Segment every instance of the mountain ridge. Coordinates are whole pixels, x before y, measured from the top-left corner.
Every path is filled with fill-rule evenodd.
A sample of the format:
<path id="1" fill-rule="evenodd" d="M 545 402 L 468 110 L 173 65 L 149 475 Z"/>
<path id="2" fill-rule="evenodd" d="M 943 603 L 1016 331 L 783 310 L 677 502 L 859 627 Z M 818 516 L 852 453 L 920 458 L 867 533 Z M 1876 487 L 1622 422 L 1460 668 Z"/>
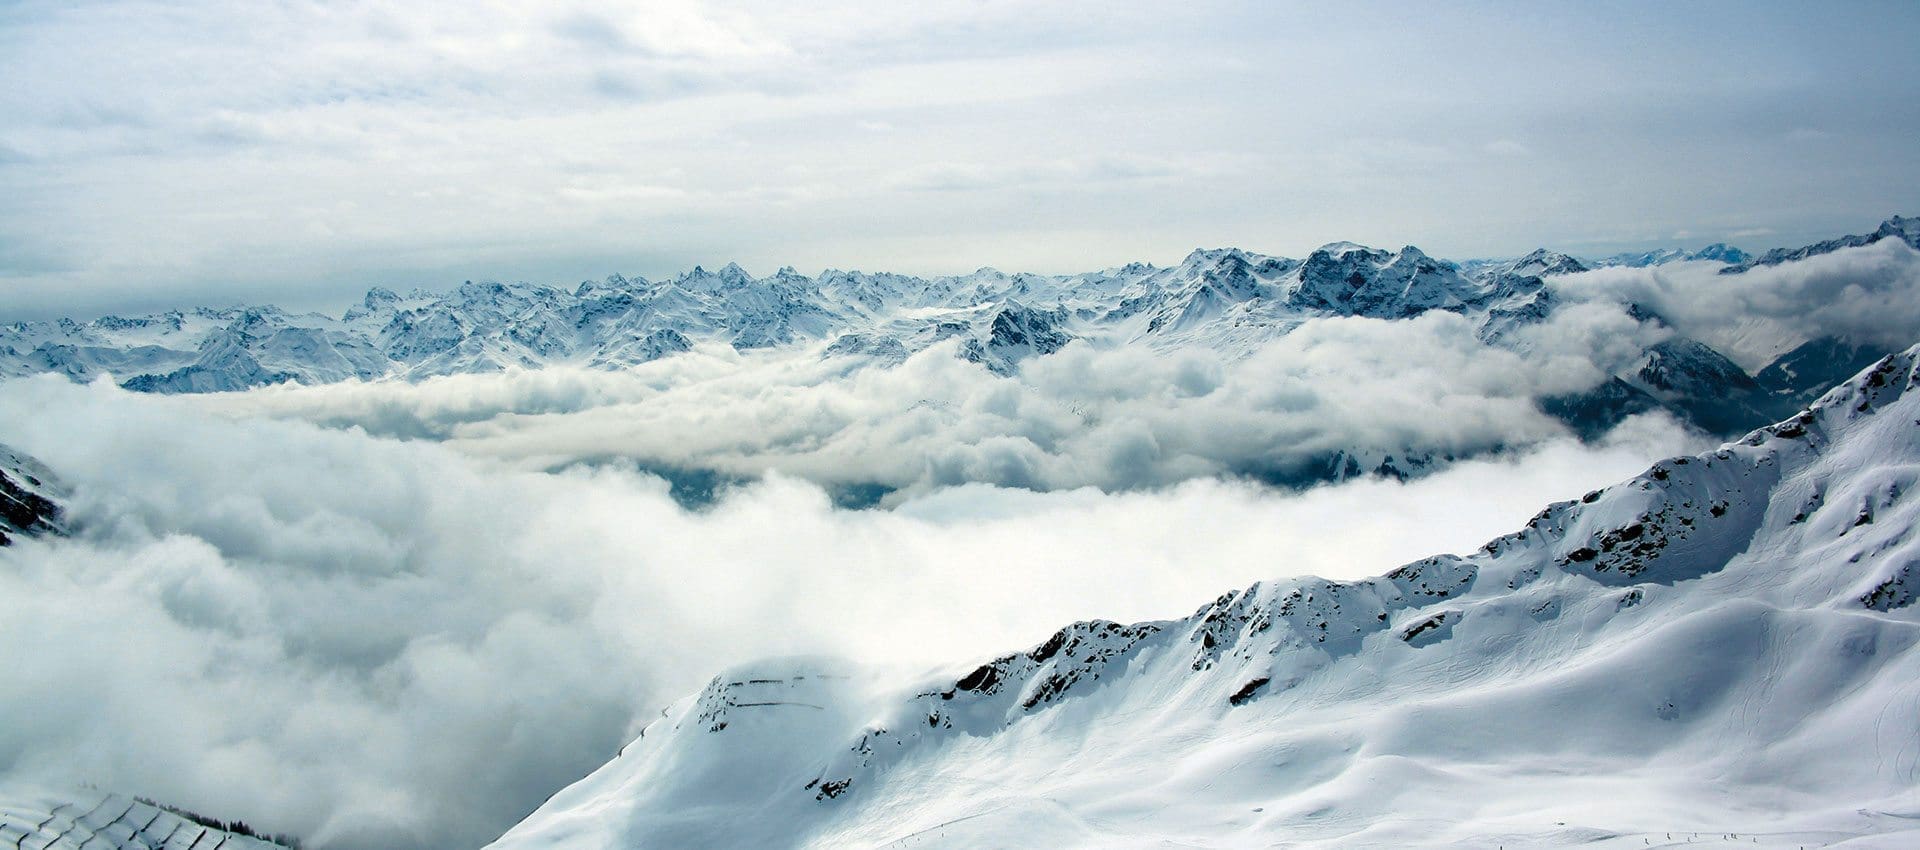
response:
<path id="1" fill-rule="evenodd" d="M 1542 344 L 1542 329 L 1588 303 L 1547 281 L 1591 270 L 1585 261 L 1543 248 L 1511 260 L 1456 263 L 1434 258 L 1412 245 L 1388 250 L 1339 241 L 1295 260 L 1228 248 L 1197 249 L 1171 267 L 1137 263 L 1077 275 L 1044 276 L 982 268 L 966 275 L 930 278 L 831 270 L 811 278 L 786 267 L 757 279 L 733 262 L 711 271 L 701 265 L 662 281 L 616 275 L 570 288 L 468 281 L 447 294 L 374 288 L 338 317 L 291 313 L 272 306 L 178 311 L 142 317 L 12 324 L 0 328 L 0 378 L 50 371 L 80 382 L 110 376 L 128 390 L 158 393 L 218 393 L 286 383 L 420 381 L 443 376 L 561 367 L 616 371 L 709 347 L 827 361 L 841 374 L 896 367 L 922 352 L 936 349 L 1016 382 L 1026 364 L 1077 345 L 1097 350 L 1138 347 L 1158 355 L 1191 350 L 1228 362 L 1244 361 L 1312 321 L 1357 319 L 1396 322 L 1437 314 L 1462 317 L 1484 345 L 1528 355 Z M 1780 354 L 1750 375 L 1703 341 L 1685 337 L 1646 303 L 1626 302 L 1639 355 L 1589 364 L 1603 374 L 1589 388 L 1531 399 L 1537 409 L 1583 439 L 1596 439 L 1630 416 L 1660 409 L 1711 435 L 1729 437 L 1792 412 L 1827 386 L 1885 351 L 1852 338 L 1768 339 L 1760 348 Z M 1302 485 L 1360 475 L 1417 476 L 1453 459 L 1447 449 L 1412 444 L 1328 446 L 1325 460 L 1294 470 L 1246 470 L 1271 484 Z"/>
<path id="2" fill-rule="evenodd" d="M 109 373 L 131 389 L 150 392 L 217 392 L 290 381 L 312 384 L 349 380 L 406 379 L 564 363 L 615 369 L 683 351 L 681 341 L 715 340 L 743 349 L 832 341 L 839 335 L 889 336 L 911 352 L 962 332 L 992 353 L 991 305 L 1060 308 L 1085 327 L 1067 337 L 1200 344 L 1230 352 L 1284 333 L 1301 320 L 1318 316 L 1410 317 L 1428 311 L 1475 312 L 1535 291 L 1543 277 L 1584 271 L 1595 264 L 1543 249 L 1515 260 L 1456 263 L 1432 258 L 1412 245 L 1390 251 L 1336 241 L 1295 260 L 1234 249 L 1197 249 L 1173 267 L 1134 263 L 1095 272 L 1053 276 L 1005 273 L 986 267 L 969 274 L 928 278 L 830 269 L 810 278 L 787 267 L 757 279 L 733 262 L 711 272 L 700 266 L 661 281 L 616 275 L 572 287 L 469 281 L 445 293 L 375 287 L 338 317 L 290 313 L 269 305 L 178 310 L 143 316 L 13 323 L 0 328 L 0 375 L 55 371 L 81 381 Z M 1833 245 L 1866 244 L 1910 221 L 1896 216 L 1872 236 L 1843 237 Z M 979 358 L 995 371 L 1008 372 L 1031 352 Z M 1704 249 L 1687 258 L 1732 261 L 1729 252 Z"/>
<path id="3" fill-rule="evenodd" d="M 1887 710 L 1920 702 L 1919 544 L 1910 538 L 1920 507 L 1920 345 L 1881 359 L 1799 413 L 1710 452 L 1658 462 L 1636 478 L 1547 507 L 1524 527 L 1464 556 L 1436 555 L 1356 583 L 1301 577 L 1230 591 L 1185 618 L 1127 625 L 1098 620 L 1073 623 L 1031 649 L 887 687 L 833 660 L 770 660 L 723 672 L 698 694 L 675 704 L 604 768 L 556 795 L 493 848 L 617 847 L 627 841 L 808 847 L 1045 844 L 1052 846 L 1240 846 L 1282 839 L 1304 846 L 1442 846 L 1499 840 L 1520 845 L 1641 846 L 1663 836 L 1780 847 L 1880 836 L 1858 846 L 1893 846 L 1920 835 L 1920 802 L 1907 799 L 1920 770 L 1920 729 L 1884 725 Z M 1870 741 L 1851 724 L 1879 713 Z M 1573 792 L 1604 787 L 1617 801 Z"/>
<path id="4" fill-rule="evenodd" d="M 1390 251 L 1337 241 L 1296 260 L 1229 248 L 1195 250 L 1173 267 L 1138 263 L 1073 275 L 1008 274 L 986 267 L 969 274 L 928 278 L 830 269 L 810 278 L 787 267 L 757 279 L 733 262 L 711 272 L 700 266 L 661 281 L 616 275 L 572 287 L 469 281 L 445 293 L 374 288 L 338 317 L 290 313 L 270 305 L 179 310 L 143 316 L 13 323 L 0 328 L 0 375 L 55 371 L 83 381 L 109 372 L 129 388 L 153 392 L 220 392 L 293 380 L 309 384 L 349 380 L 403 379 L 564 363 L 614 369 L 676 352 L 677 341 L 635 348 L 630 343 L 671 332 L 690 341 L 712 340 L 745 349 L 831 341 L 843 334 L 892 337 L 912 352 L 961 332 L 991 350 L 992 305 L 1062 309 L 1079 327 L 1068 336 L 1123 342 L 1197 343 L 1230 353 L 1280 334 L 1304 319 L 1327 315 L 1404 319 L 1433 309 L 1478 314 L 1539 290 L 1541 279 L 1604 265 L 1541 249 L 1514 260 L 1456 263 L 1432 258 L 1413 245 Z M 1772 264 L 1893 236 L 1920 241 L 1912 220 L 1896 216 L 1871 235 L 1844 237 L 1793 251 L 1780 249 L 1752 262 Z M 1730 262 L 1735 254 L 1710 247 L 1686 257 Z M 1023 355 L 985 361 L 1001 372 L 1014 367 Z"/>

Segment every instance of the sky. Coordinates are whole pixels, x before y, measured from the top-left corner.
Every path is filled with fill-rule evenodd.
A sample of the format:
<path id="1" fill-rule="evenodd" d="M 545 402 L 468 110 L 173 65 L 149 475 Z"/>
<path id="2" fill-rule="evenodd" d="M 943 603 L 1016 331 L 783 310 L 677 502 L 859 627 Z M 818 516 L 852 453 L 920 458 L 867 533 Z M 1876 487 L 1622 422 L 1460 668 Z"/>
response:
<path id="1" fill-rule="evenodd" d="M 370 286 L 445 289 L 471 278 L 570 284 L 616 272 L 657 277 L 734 260 L 763 275 L 783 265 L 952 274 L 983 267 L 1058 273 L 1178 258 L 1196 246 L 1231 245 L 1294 257 L 1340 238 L 1458 258 L 1511 255 L 1545 245 L 1580 254 L 1721 240 L 1759 249 L 1868 230 L 1889 214 L 1919 211 L 1920 7 L 1910 3 L 1348 4 L 1067 2 L 499 4 L 109 2 L 0 5 L 0 242 L 0 321 L 249 302 L 338 309 Z"/>

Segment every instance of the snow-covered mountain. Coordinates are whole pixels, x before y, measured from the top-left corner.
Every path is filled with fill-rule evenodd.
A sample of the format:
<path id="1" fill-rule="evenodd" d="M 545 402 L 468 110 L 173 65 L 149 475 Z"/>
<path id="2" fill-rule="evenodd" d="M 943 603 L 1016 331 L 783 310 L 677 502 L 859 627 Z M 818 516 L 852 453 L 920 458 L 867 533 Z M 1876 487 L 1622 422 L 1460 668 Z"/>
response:
<path id="1" fill-rule="evenodd" d="M 243 823 L 223 822 L 153 801 L 94 791 L 61 792 L 47 788 L 0 787 L 0 846 L 28 850 L 280 850 L 298 846 L 298 842 L 284 836 L 272 839 L 257 835 Z"/>
<path id="2" fill-rule="evenodd" d="M 1732 264 L 1721 270 L 1720 274 L 1739 274 L 1758 266 L 1771 266 L 1829 253 L 1846 248 L 1863 246 L 1890 238 L 1899 239 L 1920 250 L 1920 219 L 1894 215 L 1870 233 L 1849 235 L 1793 249 L 1780 248 L 1771 250 L 1760 256 Z"/>
<path id="3" fill-rule="evenodd" d="M 568 291 L 534 284 L 468 283 L 447 294 L 374 290 L 340 317 L 289 313 L 270 306 L 182 311 L 142 317 L 17 323 L 0 328 L 0 375 L 57 372 L 83 381 L 108 373 L 130 389 L 154 392 L 214 392 L 291 381 L 314 384 L 353 379 L 405 379 L 560 364 L 616 369 L 688 350 L 696 342 L 718 342 L 746 349 L 818 343 L 831 356 L 861 355 L 892 359 L 959 337 L 961 355 L 1006 375 L 1025 359 L 1054 352 L 1074 338 L 1167 348 L 1194 345 L 1240 354 L 1317 316 L 1405 319 L 1432 310 L 1478 314 L 1539 290 L 1541 277 L 1584 270 L 1572 257 L 1540 251 L 1518 260 L 1460 266 L 1406 247 L 1394 252 L 1335 242 L 1298 261 L 1230 249 L 1197 250 L 1173 268 L 1136 264 L 1073 276 L 1010 275 L 988 268 L 963 276 L 927 278 L 830 270 L 814 278 L 787 269 L 756 279 L 732 263 L 715 273 L 699 268 L 664 282 L 615 275 Z"/>
<path id="4" fill-rule="evenodd" d="M 1708 261 L 1729 264 L 1744 264 L 1753 258 L 1747 252 L 1723 243 L 1715 243 L 1696 250 L 1669 248 L 1637 253 L 1627 252 L 1593 260 L 1588 264 L 1596 268 L 1600 267 L 1621 266 L 1634 268 L 1663 265 L 1676 262 Z"/>
<path id="5" fill-rule="evenodd" d="M 59 501 L 63 494 L 57 478 L 40 461 L 0 444 L 0 546 L 8 546 L 16 535 L 64 534 Z"/>
<path id="6" fill-rule="evenodd" d="M 1707 454 L 1664 460 L 1634 479 L 1545 508 L 1525 527 L 1463 557 L 1439 554 L 1357 583 L 1295 577 L 1226 593 L 1182 619 L 1129 624 L 1093 620 L 1070 625 L 1028 650 L 903 679 L 828 659 L 773 660 L 732 669 L 666 710 L 606 766 L 560 793 L 492 846 L 498 850 L 636 847 L 1167 847 L 1645 846 L 1912 847 L 1920 838 L 1920 544 L 1920 346 L 1880 360 L 1800 413 Z"/>
<path id="7" fill-rule="evenodd" d="M 1803 406 L 1815 400 L 1819 393 L 1807 391 L 1808 387 L 1825 387 L 1839 383 L 1877 359 L 1881 354 L 1872 347 L 1852 343 L 1837 337 L 1826 336 L 1811 340 L 1783 354 L 1770 365 L 1753 376 L 1760 388 L 1775 399 L 1774 405 L 1785 403 L 1796 407 Z"/>
<path id="8" fill-rule="evenodd" d="M 714 272 L 700 267 L 662 282 L 616 275 L 569 290 L 540 285 L 467 282 L 450 293 L 374 291 L 339 317 L 290 313 L 271 306 L 180 311 L 142 317 L 14 323 L 0 328 L 0 377 L 53 371 L 83 382 L 108 374 L 131 390 L 165 393 L 219 392 L 291 381 L 312 385 L 349 380 L 417 380 L 434 376 L 560 365 L 617 370 L 713 344 L 745 350 L 779 348 L 861 364 L 890 365 L 939 344 L 1001 376 L 1079 340 L 1100 347 L 1145 346 L 1160 351 L 1198 347 L 1237 359 L 1315 319 L 1335 316 L 1401 320 L 1440 310 L 1470 318 L 1490 345 L 1516 346 L 1523 329 L 1546 321 L 1565 306 L 1545 280 L 1588 270 L 1588 263 L 1545 249 L 1511 260 L 1457 263 L 1436 259 L 1411 246 L 1389 251 L 1344 242 L 1326 245 L 1301 259 L 1267 256 L 1231 248 L 1196 250 L 1174 267 L 1138 263 L 1077 275 L 1007 274 L 987 267 L 966 275 L 929 278 L 831 269 L 813 278 L 786 268 L 758 279 L 732 263 Z M 1763 393 L 1724 356 L 1696 340 L 1674 340 L 1689 356 L 1648 349 L 1645 362 L 1586 396 L 1545 405 L 1583 433 L 1605 428 L 1632 410 L 1665 407 L 1708 431 L 1730 436 L 1794 410 L 1839 373 L 1782 362 Z M 1894 217 L 1874 237 L 1848 237 L 1822 246 L 1861 245 L 1890 234 L 1914 241 L 1913 220 Z M 1736 250 L 1715 246 L 1641 260 L 1742 260 Z M 1835 248 L 1814 246 L 1793 252 L 1774 252 L 1754 262 L 1781 262 Z M 1840 360 L 1848 369 L 1881 352 L 1856 351 Z"/>

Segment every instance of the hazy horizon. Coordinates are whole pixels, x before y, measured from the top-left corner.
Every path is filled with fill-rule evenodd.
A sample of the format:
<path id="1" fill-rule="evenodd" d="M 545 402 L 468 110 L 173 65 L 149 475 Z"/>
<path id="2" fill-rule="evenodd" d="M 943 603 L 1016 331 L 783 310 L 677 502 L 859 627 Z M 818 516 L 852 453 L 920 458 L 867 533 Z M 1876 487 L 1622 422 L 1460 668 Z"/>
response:
<path id="1" fill-rule="evenodd" d="M 1910 4 L 1854 4 L 1852 15 L 1787 4 L 1354 6 L 1332 11 L 1238 3 L 1206 3 L 1170 17 L 1149 6 L 981 4 L 917 11 L 849 2 L 797 12 L 776 6 L 671 2 L 636 11 L 585 3 L 536 12 L 498 6 L 451 13 L 320 7 L 17 4 L 0 13 L 0 71 L 18 83 L 1 96 L 0 313 L 12 320 L 243 302 L 337 308 L 372 287 L 443 289 L 473 278 L 568 284 L 617 272 L 656 278 L 733 260 L 762 274 L 783 265 L 949 275 L 985 266 L 1040 273 L 1080 272 L 1133 261 L 1172 262 L 1199 245 L 1295 256 L 1340 239 L 1458 259 L 1517 255 L 1540 246 L 1585 255 L 1722 241 L 1756 250 L 1865 231 L 1890 214 L 1920 211 L 1920 172 L 1908 144 L 1920 129 L 1920 10 Z"/>

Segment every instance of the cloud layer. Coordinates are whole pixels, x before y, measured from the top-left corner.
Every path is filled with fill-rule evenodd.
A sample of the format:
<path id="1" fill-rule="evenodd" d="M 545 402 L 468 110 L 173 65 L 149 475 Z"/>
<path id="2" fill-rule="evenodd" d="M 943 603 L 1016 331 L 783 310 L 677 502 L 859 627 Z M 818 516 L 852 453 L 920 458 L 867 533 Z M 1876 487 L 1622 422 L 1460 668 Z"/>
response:
<path id="1" fill-rule="evenodd" d="M 979 483 L 930 490 L 892 511 L 837 511 L 817 486 L 778 476 L 738 489 L 700 513 L 680 509 L 659 480 L 611 465 L 549 473 L 515 468 L 462 447 L 376 438 L 362 431 L 212 413 L 192 402 L 39 378 L 7 383 L 0 402 L 9 440 L 62 472 L 72 490 L 75 540 L 28 543 L 0 554 L 0 644 L 20 650 L 0 654 L 0 768 L 15 776 L 91 781 L 301 833 L 323 847 L 443 847 L 481 844 L 557 788 L 605 759 L 664 703 L 694 689 L 714 668 L 746 657 L 820 651 L 900 664 L 955 663 L 1030 643 L 1070 619 L 1171 617 L 1229 587 L 1289 573 L 1361 576 L 1437 551 L 1466 549 L 1521 522 L 1542 503 L 1629 475 L 1654 458 L 1692 447 L 1668 421 L 1639 419 L 1602 447 L 1549 439 L 1524 454 L 1467 463 L 1409 485 L 1370 480 L 1293 495 L 1209 479 L 1138 493 L 1008 491 Z M 1170 395 L 1231 380 L 1227 375 L 1167 366 Z M 1068 371 L 1045 380 L 1077 380 L 1093 398 L 1120 392 Z M 1039 404 L 1008 388 L 987 405 Z M 575 415 L 535 417 L 563 433 Z"/>
<path id="2" fill-rule="evenodd" d="M 865 366 L 807 349 L 743 353 L 717 346 L 620 372 L 557 369 L 437 378 L 416 385 L 350 382 L 313 387 L 284 386 L 187 401 L 236 414 L 295 418 L 393 436 L 442 440 L 466 453 L 536 470 L 617 459 L 657 470 L 697 470 L 750 479 L 772 470 L 838 489 L 873 487 L 895 490 L 892 501 L 940 487 L 974 482 L 1048 491 L 1090 486 L 1110 491 L 1162 487 L 1197 477 L 1224 475 L 1290 482 L 1318 480 L 1347 451 L 1369 472 L 1385 460 L 1466 457 L 1562 436 L 1564 428 L 1538 411 L 1536 398 L 1592 388 L 1666 332 L 1633 322 L 1618 306 L 1591 303 L 1558 312 L 1548 323 L 1520 332 L 1527 354 L 1481 345 L 1469 320 L 1438 311 L 1404 323 L 1359 318 L 1313 320 L 1240 360 L 1200 350 L 1100 349 L 1077 343 L 1003 378 L 956 357 L 951 345 L 934 347 L 897 366 Z"/>
<path id="3" fill-rule="evenodd" d="M 1876 243 L 1775 266 L 1760 266 L 1739 275 L 1719 275 L 1720 263 L 1698 262 L 1641 268 L 1609 268 L 1553 279 L 1553 286 L 1571 298 L 1604 304 L 1637 303 L 1650 307 L 1680 333 L 1706 342 L 1754 372 L 1797 343 L 1822 336 L 1840 336 L 1895 352 L 1912 344 L 1920 330 L 1920 253 L 1898 239 L 1884 239 Z"/>

